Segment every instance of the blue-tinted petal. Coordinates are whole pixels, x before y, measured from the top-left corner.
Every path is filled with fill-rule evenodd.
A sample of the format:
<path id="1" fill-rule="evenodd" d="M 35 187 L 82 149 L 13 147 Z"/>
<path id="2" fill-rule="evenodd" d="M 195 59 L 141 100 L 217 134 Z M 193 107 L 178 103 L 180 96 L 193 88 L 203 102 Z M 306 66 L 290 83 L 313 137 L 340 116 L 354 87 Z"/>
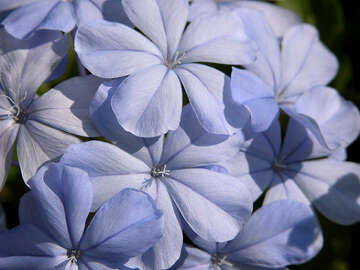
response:
<path id="1" fill-rule="evenodd" d="M 92 73 L 97 76 L 105 78 L 112 78 L 121 77 L 151 66 L 162 63 L 162 57 L 158 48 L 150 41 L 141 34 L 134 30 L 122 24 L 103 21 L 97 21 L 80 26 L 75 37 L 75 49 L 81 60 L 81 63 Z"/>
<path id="2" fill-rule="evenodd" d="M 124 130 L 120 125 L 111 107 L 111 99 L 117 88 L 123 79 L 121 77 L 120 79 L 108 81 L 101 84 L 93 99 L 89 109 L 92 120 L 100 133 L 105 137 L 122 149 L 145 162 L 150 167 L 151 167 L 159 162 L 162 151 L 163 143 L 163 137 L 145 138 L 136 136 L 131 133 Z"/>
<path id="3" fill-rule="evenodd" d="M 231 14 L 218 15 L 210 17 L 197 19 L 188 26 L 179 45 L 179 54 L 182 58 L 182 62 L 186 63 L 197 62 L 209 62 L 225 64 L 239 65 L 248 64 L 254 61 L 256 57 L 256 46 L 245 34 L 243 22 L 237 15 L 229 13 Z"/>
<path id="4" fill-rule="evenodd" d="M 188 167 L 196 167 L 221 161 L 230 158 L 238 151 L 237 147 L 241 140 L 241 137 L 231 137 L 224 135 L 211 134 L 207 132 L 202 128 L 193 111 L 190 105 L 187 105 L 183 110 L 180 126 L 177 130 L 168 133 L 165 144 L 161 164 L 166 164 L 170 169 L 174 169 Z"/>
<path id="5" fill-rule="evenodd" d="M 29 40 L 22 42 L 13 38 L 7 34 L 4 30 L 0 30 L 0 36 L 3 41 L 0 46 L 0 51 L 2 54 L 0 57 L 0 68 L 2 87 L 11 98 L 18 104 L 25 107 L 31 102 L 33 97 L 40 86 L 52 73 L 67 53 L 69 48 L 69 41 L 67 37 L 58 32 L 45 32 L 39 33 Z"/>
<path id="6" fill-rule="evenodd" d="M 115 146 L 110 144 L 98 141 L 93 141 L 84 143 L 71 145 L 64 154 L 61 159 L 61 163 L 71 166 L 80 168 L 87 172 L 93 185 L 94 195 L 92 210 L 95 210 L 102 204 L 125 187 L 142 188 L 150 177 L 150 173 L 151 169 L 142 161 L 135 158 L 126 152 Z"/>
<path id="7" fill-rule="evenodd" d="M 137 27 L 159 47 L 165 57 L 171 59 L 174 55 L 186 24 L 188 12 L 188 1 L 186 0 L 171 1 L 165 0 L 145 0 L 140 2 L 135 0 L 124 0 L 123 2 L 124 10 L 134 25 Z"/>
<path id="8" fill-rule="evenodd" d="M 72 4 L 66 1 L 52 0 L 43 0 L 27 4 L 13 11 L 2 23 L 7 31 L 14 36 L 20 39 L 31 37 L 34 32 L 41 29 L 58 30 L 65 32 L 69 32 L 76 26 L 76 21 Z"/>
<path id="9" fill-rule="evenodd" d="M 81 239 L 85 226 L 86 219 L 90 211 L 93 194 L 91 185 L 87 173 L 77 168 L 68 167 L 61 164 L 50 163 L 41 168 L 38 172 L 29 182 L 32 194 L 30 198 L 22 201 L 21 208 L 25 208 L 29 213 L 23 209 L 19 212 L 25 213 L 22 218 L 31 222 L 53 237 L 54 241 L 67 248 L 76 247 Z M 34 202 L 27 205 L 26 201 Z M 36 209 L 29 209 L 33 205 Z"/>
<path id="10" fill-rule="evenodd" d="M 5 183 L 7 175 L 11 165 L 13 155 L 14 147 L 14 143 L 16 139 L 19 127 L 18 125 L 14 125 L 14 120 L 0 120 L 0 189 L 1 191 Z"/>
<path id="11" fill-rule="evenodd" d="M 295 13 L 288 9 L 280 7 L 271 3 L 256 1 L 251 1 L 245 0 L 243 1 L 238 1 L 234 2 L 241 7 L 245 7 L 248 8 L 255 9 L 263 13 L 266 19 L 270 25 L 275 34 L 279 37 L 281 37 L 285 34 L 287 30 L 296 25 L 301 23 L 301 18 Z"/>
<path id="12" fill-rule="evenodd" d="M 350 162 L 344 162 L 328 158 L 328 159 L 309 161 L 301 163 L 301 169 L 296 175 L 294 179 L 297 184 L 312 203 L 321 213 L 334 222 L 345 225 L 349 225 L 359 221 L 360 219 L 360 206 L 359 202 L 360 192 L 360 165 Z"/>
<path id="13" fill-rule="evenodd" d="M 63 131 L 74 134 L 87 137 L 90 136 L 94 137 L 99 135 L 91 121 L 89 115 L 89 105 L 96 91 L 102 80 L 93 76 L 85 76 L 81 77 L 75 77 L 65 81 L 55 87 L 34 101 L 29 108 L 30 119 L 37 121 Z"/>
<path id="14" fill-rule="evenodd" d="M 223 95 L 225 83 L 225 74 L 213 68 L 198 64 L 185 64 L 180 66 L 175 70 L 180 79 L 184 87 L 195 115 L 204 129 L 211 133 L 229 135 L 234 131 L 229 126 L 225 118 L 224 111 L 225 108 L 223 100 Z"/>
<path id="15" fill-rule="evenodd" d="M 148 194 L 131 189 L 125 189 L 117 194 L 99 208 L 94 218 L 88 227 L 80 244 L 80 248 L 84 251 L 84 255 L 98 258 L 105 261 L 105 258 L 109 260 L 109 265 L 123 264 L 130 258 L 143 253 L 162 237 L 163 223 L 162 212 L 156 208 L 154 202 Z"/>
<path id="16" fill-rule="evenodd" d="M 336 75 L 338 68 L 338 62 L 335 56 L 320 42 L 317 30 L 313 26 L 306 24 L 303 24 L 293 27 L 286 33 L 282 41 L 282 82 L 279 95 L 281 99 L 285 101 L 291 98 L 302 94 L 309 89 L 315 86 L 320 86 L 325 85 L 331 81 Z"/>
<path id="17" fill-rule="evenodd" d="M 280 83 L 281 69 L 280 46 L 278 39 L 273 32 L 267 20 L 265 19 L 264 14 L 253 9 L 242 8 L 237 11 L 240 17 L 243 18 L 246 34 L 256 43 L 259 48 L 255 62 L 244 66 L 249 70 L 258 75 L 268 86 L 264 91 L 268 90 L 269 86 L 273 94 Z M 252 1 L 240 1 L 243 3 L 247 3 Z"/>
<path id="18" fill-rule="evenodd" d="M 1 269 L 8 269 L 21 270 L 25 269 L 34 270 L 48 270 L 60 264 L 66 260 L 66 250 L 62 247 L 58 245 L 47 235 L 36 227 L 26 223 L 4 233 L 0 234 L 0 239 L 1 243 L 6 243 L 6 245 L 0 245 L 0 263 Z"/>
<path id="19" fill-rule="evenodd" d="M 241 230 L 244 223 L 248 218 L 252 210 L 252 203 L 250 194 L 245 187 L 237 179 L 225 174 L 215 172 L 205 169 L 193 168 L 195 169 L 187 169 L 171 171 L 164 181 L 169 191 L 170 195 L 184 219 L 193 231 L 201 237 L 208 241 L 224 242 L 233 238 Z"/>
<path id="20" fill-rule="evenodd" d="M 227 260 L 231 262 L 238 262 L 256 266 L 274 268 L 283 267 L 292 264 L 297 264 L 305 262 L 314 257 L 321 249 L 323 240 L 320 227 L 314 214 L 311 208 L 300 203 L 288 200 L 289 201 L 277 201 L 262 207 L 253 215 L 245 226 L 243 231 L 233 240 L 228 243 L 220 252 L 228 255 Z"/>
<path id="21" fill-rule="evenodd" d="M 155 192 L 151 194 L 155 201 L 156 207 L 160 209 L 163 213 L 164 221 L 164 225 L 163 236 L 154 244 L 155 245 L 142 255 L 132 259 L 127 264 L 129 267 L 134 268 L 136 267 L 143 270 L 162 269 L 167 269 L 177 261 L 180 255 L 183 242 L 182 228 L 178 216 L 179 214 L 177 209 L 173 205 L 172 199 L 170 197 L 166 187 L 160 180 L 157 180 Z M 147 193 L 152 190 L 146 189 Z"/>
<path id="22" fill-rule="evenodd" d="M 25 182 L 36 173 L 37 169 L 45 162 L 57 158 L 64 153 L 66 149 L 70 144 L 79 143 L 80 141 L 77 137 L 43 124 L 34 120 L 27 120 L 25 124 L 21 125 L 19 130 L 17 144 L 17 150 L 18 158 L 22 175 Z"/>
<path id="23" fill-rule="evenodd" d="M 231 89 L 234 100 L 238 103 L 245 106 L 250 112 L 251 127 L 256 132 L 261 132 L 267 130 L 278 115 L 279 111 L 278 105 L 275 99 L 273 90 L 257 76 L 249 71 L 233 68 L 231 79 Z"/>
<path id="24" fill-rule="evenodd" d="M 146 137 L 153 137 L 161 135 L 165 133 L 169 130 L 174 130 L 179 126 L 181 114 L 182 102 L 182 94 L 180 82 L 175 73 L 164 65 L 157 65 L 132 75 L 123 81 L 114 94 L 111 99 L 111 107 L 121 126 L 126 130 L 137 136 Z"/>
<path id="25" fill-rule="evenodd" d="M 318 87 L 312 89 L 299 98 L 294 107 L 289 110 L 287 110 L 292 117 L 310 130 L 322 146 L 332 150 L 346 147 L 354 141 L 358 136 L 360 132 L 360 115 L 359 111 L 353 103 L 344 99 L 335 89 L 324 87 Z"/>

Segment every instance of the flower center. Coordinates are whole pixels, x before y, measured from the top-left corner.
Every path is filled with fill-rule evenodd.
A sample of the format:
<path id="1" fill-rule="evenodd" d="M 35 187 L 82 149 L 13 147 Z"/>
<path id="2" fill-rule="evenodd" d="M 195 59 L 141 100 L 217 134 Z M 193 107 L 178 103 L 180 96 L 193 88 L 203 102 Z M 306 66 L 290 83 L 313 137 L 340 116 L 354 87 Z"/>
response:
<path id="1" fill-rule="evenodd" d="M 272 168 L 274 171 L 275 172 L 279 172 L 285 169 L 286 167 L 286 165 L 282 164 L 280 161 L 276 160 L 273 163 Z"/>
<path id="2" fill-rule="evenodd" d="M 166 176 L 170 175 L 170 170 L 168 170 L 166 169 L 166 165 L 161 166 L 163 167 L 154 167 L 152 168 L 150 173 L 152 177 L 157 178 Z"/>
<path id="3" fill-rule="evenodd" d="M 78 260 L 80 256 L 81 255 L 80 250 L 76 249 L 69 249 L 67 253 L 68 259 L 69 260 L 73 263 L 77 263 Z"/>
<path id="4" fill-rule="evenodd" d="M 169 69 L 174 69 L 176 66 L 181 64 L 183 62 L 181 62 L 185 55 L 185 53 L 183 53 L 180 55 L 178 51 L 176 51 L 175 56 L 171 59 L 170 60 L 168 59 L 165 60 L 164 63 Z"/>
<path id="5" fill-rule="evenodd" d="M 226 265 L 232 267 L 233 267 L 233 264 L 225 259 L 228 257 L 220 255 L 216 253 L 211 255 L 211 263 L 213 267 L 213 270 L 219 270 L 221 265 Z"/>
<path id="6" fill-rule="evenodd" d="M 21 109 L 19 105 L 15 103 L 15 102 L 11 97 L 4 95 L 0 95 L 0 98 L 4 98 L 7 99 L 10 104 L 9 105 L 5 105 L 5 107 L 0 107 L 5 113 L 5 114 L 0 115 L 0 120 L 13 119 L 15 122 L 20 123 L 22 124 L 26 122 L 27 118 L 27 113 L 22 110 Z"/>

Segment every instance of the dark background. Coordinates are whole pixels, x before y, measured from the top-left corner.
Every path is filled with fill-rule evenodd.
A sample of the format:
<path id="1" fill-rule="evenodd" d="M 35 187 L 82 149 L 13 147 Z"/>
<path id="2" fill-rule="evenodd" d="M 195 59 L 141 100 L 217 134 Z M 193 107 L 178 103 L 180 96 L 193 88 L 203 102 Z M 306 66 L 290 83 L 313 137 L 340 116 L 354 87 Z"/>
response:
<path id="1" fill-rule="evenodd" d="M 358 1 L 344 0 L 279 0 L 274 2 L 281 6 L 294 10 L 303 20 L 316 26 L 319 30 L 321 39 L 337 56 L 340 63 L 340 67 L 338 75 L 330 85 L 335 88 L 346 98 L 353 101 L 360 108 L 360 60 L 357 56 L 357 51 L 360 50 L 360 6 Z M 334 224 L 319 214 L 320 220 L 323 230 L 325 242 L 324 247 L 318 256 L 309 263 L 298 266 L 293 266 L 289 268 L 292 270 L 360 270 L 359 262 L 360 252 L 356 249 L 360 247 L 360 224 L 356 224 L 351 226 L 342 226 Z M 18 224 L 17 212 L 19 199 L 27 189 L 22 180 L 18 168 L 13 167 L 10 172 L 5 188 L 0 194 L 0 201 L 7 215 L 8 228 L 12 228 Z M 58 82 L 70 76 L 78 75 L 74 55 L 72 54 L 69 64 L 67 73 L 60 79 L 50 84 L 44 85 L 40 91 L 45 91 Z M 348 160 L 354 162 L 360 163 L 360 138 L 348 148 Z"/>

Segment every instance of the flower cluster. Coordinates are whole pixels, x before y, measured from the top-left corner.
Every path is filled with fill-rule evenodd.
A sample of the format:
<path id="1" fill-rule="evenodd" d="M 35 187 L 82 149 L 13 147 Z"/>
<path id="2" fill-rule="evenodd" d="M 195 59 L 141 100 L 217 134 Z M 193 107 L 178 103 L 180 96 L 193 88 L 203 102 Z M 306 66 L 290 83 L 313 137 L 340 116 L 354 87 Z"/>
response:
<path id="1" fill-rule="evenodd" d="M 337 59 L 320 40 L 316 29 L 290 11 L 266 2 L 237 0 L 147 0 L 4 0 L 0 6 L 0 189 L 4 187 L 16 148 L 18 163 L 24 182 L 31 190 L 22 197 L 19 209 L 20 225 L 10 230 L 6 229 L 4 215 L 0 207 L 0 269 L 29 270 L 92 270 L 129 269 L 152 270 L 179 269 L 248 270 L 285 269 L 288 265 L 304 263 L 316 256 L 323 244 L 323 236 L 314 208 L 336 224 L 349 225 L 360 221 L 360 165 L 346 161 L 346 149 L 360 134 L 360 114 L 357 108 L 328 85 L 336 75 L 338 68 Z M 38 90 L 43 83 L 61 77 L 74 49 L 81 76 L 68 78 L 40 96 Z M 254 202 L 263 205 L 253 210 Z M 184 243 L 184 233 L 191 242 Z M 231 67 L 231 72 L 220 71 Z"/>

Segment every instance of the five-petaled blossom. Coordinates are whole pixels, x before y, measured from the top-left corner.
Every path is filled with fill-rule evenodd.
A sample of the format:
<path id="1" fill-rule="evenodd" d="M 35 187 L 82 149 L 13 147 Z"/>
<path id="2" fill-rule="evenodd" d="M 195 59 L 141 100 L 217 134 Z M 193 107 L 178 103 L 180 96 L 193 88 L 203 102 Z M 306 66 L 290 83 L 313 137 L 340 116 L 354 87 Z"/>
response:
<path id="1" fill-rule="evenodd" d="M 67 167 L 57 163 L 49 163 L 41 168 L 29 182 L 31 191 L 22 198 L 19 210 L 21 225 L 0 235 L 1 243 L 7 243 L 0 246 L 0 269 L 10 269 L 47 270 L 51 269 L 84 270 L 124 269 L 124 265 L 130 258 L 141 254 L 151 247 L 162 235 L 163 225 L 162 212 L 156 208 L 150 196 L 142 192 L 131 189 L 125 189 L 111 198 L 99 208 L 91 220 L 88 218 L 92 203 L 93 196 L 92 187 L 86 172 L 76 168 Z"/>
<path id="2" fill-rule="evenodd" d="M 164 235 L 154 247 L 138 259 L 132 261 L 132 266 L 142 269 L 167 269 L 179 258 L 183 242 L 182 225 L 187 224 L 199 235 L 207 240 L 221 242 L 229 240 L 236 236 L 251 213 L 252 205 L 251 197 L 245 186 L 240 183 L 236 178 L 209 169 L 208 165 L 230 157 L 236 153 L 238 142 L 236 137 L 227 140 L 227 136 L 207 133 L 199 124 L 190 106 L 186 106 L 182 114 L 182 120 L 179 128 L 175 131 L 169 132 L 164 143 L 164 136 L 153 138 L 146 138 L 136 137 L 120 129 L 115 116 L 111 119 L 107 111 L 111 105 L 107 96 L 109 90 L 103 87 L 98 90 L 92 105 L 92 116 L 100 131 L 116 145 L 93 141 L 70 146 L 61 158 L 61 162 L 70 166 L 78 167 L 88 172 L 94 189 L 94 205 L 95 209 L 115 193 L 126 187 L 130 187 L 145 191 L 153 197 L 157 206 L 164 212 L 165 226 Z M 108 122 L 101 121 L 107 115 Z"/>
<path id="3" fill-rule="evenodd" d="M 229 124 L 225 114 L 224 87 L 224 81 L 221 77 L 222 72 L 198 62 L 205 62 L 234 65 L 249 64 L 255 60 L 256 47 L 244 32 L 244 21 L 236 14 L 221 15 L 205 19 L 200 18 L 190 23 L 185 30 L 188 14 L 188 4 L 186 0 L 141 0 L 123 0 L 123 8 L 131 21 L 144 35 L 122 24 L 103 22 L 98 21 L 80 26 L 75 39 L 75 49 L 85 67 L 96 76 L 107 78 L 115 78 L 129 75 L 121 84 L 116 86 L 117 90 L 111 98 L 111 107 L 122 127 L 137 136 L 148 137 L 154 137 L 164 134 L 170 130 L 175 130 L 179 125 L 183 103 L 182 90 L 182 85 L 198 120 L 207 131 L 218 134 L 232 134 L 233 130 Z"/>
<path id="4" fill-rule="evenodd" d="M 31 39 L 24 41 L 15 39 L 6 33 L 4 29 L 0 29 L 0 37 L 1 41 L 0 48 L 0 189 L 2 189 L 12 161 L 15 140 L 20 169 L 25 183 L 45 161 L 59 157 L 65 150 L 68 145 L 80 142 L 78 138 L 70 134 L 85 136 L 94 136 L 98 135 L 89 118 L 88 106 L 101 80 L 92 76 L 73 78 L 58 85 L 43 95 L 39 97 L 36 92 L 42 83 L 49 77 L 65 55 L 69 47 L 67 38 L 58 32 L 40 32 Z"/>
<path id="5" fill-rule="evenodd" d="M 315 257 L 322 247 L 323 239 L 319 225 L 311 209 L 307 206 L 301 203 L 289 200 L 283 200 L 271 203 L 261 208 L 254 213 L 245 225 L 242 231 L 232 240 L 224 243 L 208 242 L 193 234 L 188 233 L 192 239 L 202 250 L 188 246 L 185 246 L 182 258 L 179 260 L 177 269 L 182 270 L 186 269 L 191 270 L 207 269 L 212 270 L 232 270 L 247 269 L 256 270 L 275 269 L 282 270 L 288 265 L 304 263 Z M 303 237 L 295 237 L 300 232 Z"/>

